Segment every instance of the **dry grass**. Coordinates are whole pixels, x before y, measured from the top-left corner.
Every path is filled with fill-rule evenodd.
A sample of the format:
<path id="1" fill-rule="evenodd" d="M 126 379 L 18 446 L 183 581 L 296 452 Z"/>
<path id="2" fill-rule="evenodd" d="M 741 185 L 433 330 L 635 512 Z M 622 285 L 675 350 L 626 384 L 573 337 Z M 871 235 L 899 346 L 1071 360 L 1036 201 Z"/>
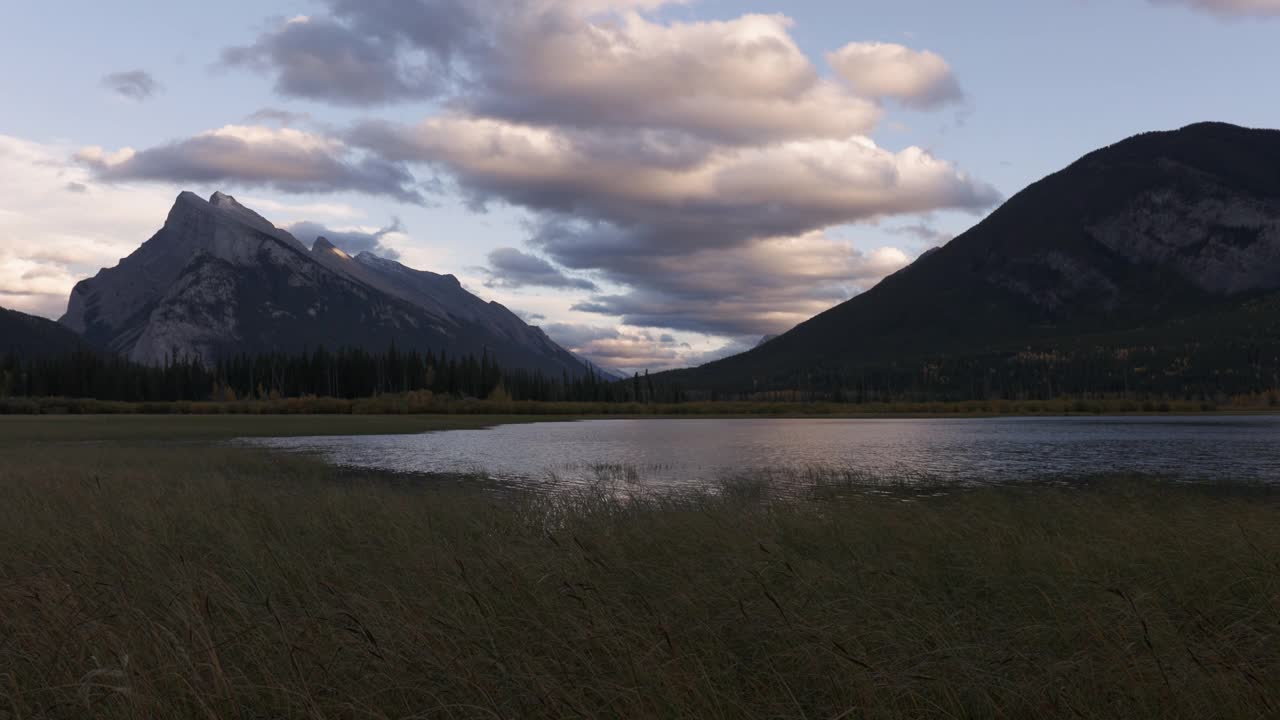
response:
<path id="1" fill-rule="evenodd" d="M 1208 489 L 1116 480 L 1072 488 L 988 489 L 936 497 L 831 493 L 819 503 L 776 503 L 750 491 L 691 499 L 624 503 L 593 494 L 559 501 L 488 493 L 464 484 L 344 474 L 309 460 L 222 447 L 118 443 L 36 445 L 0 442 L 0 718 L 521 718 L 525 717 L 758 718 L 1263 718 L 1280 716 L 1280 506 L 1266 488 Z"/>
<path id="2" fill-rule="evenodd" d="M 114 446 L 150 446 L 179 443 L 200 443 L 246 437 L 279 437 L 375 435 L 406 434 L 491 427 L 495 425 L 570 418 L 531 418 L 527 416 L 470 415 L 157 415 L 130 414 L 106 416 L 80 415 L 0 416 L 0 449 L 46 449 L 51 445 L 110 444 Z"/>
<path id="3" fill-rule="evenodd" d="M 62 398 L 0 398 L 0 415 L 240 415 L 440 415 L 569 416 L 670 416 L 869 417 L 890 416 L 925 417 L 1050 416 L 1124 414 L 1277 413 L 1268 396 L 1246 396 L 1216 400 L 1141 400 L 1114 398 L 1045 400 L 984 400 L 945 402 L 877 402 L 861 403 L 758 401 L 702 401 L 673 404 L 622 402 L 557 402 L 456 399 L 421 392 L 354 400 L 309 397 L 261 400 L 134 403 Z"/>

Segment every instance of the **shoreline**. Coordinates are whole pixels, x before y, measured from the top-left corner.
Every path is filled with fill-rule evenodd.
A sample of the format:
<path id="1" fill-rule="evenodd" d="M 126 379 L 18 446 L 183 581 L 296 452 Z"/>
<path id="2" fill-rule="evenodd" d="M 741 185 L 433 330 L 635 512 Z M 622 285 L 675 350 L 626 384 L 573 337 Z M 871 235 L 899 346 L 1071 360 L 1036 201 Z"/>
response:
<path id="1" fill-rule="evenodd" d="M 484 413 L 350 414 L 263 413 L 247 414 L 80 414 L 0 415 L 0 435 L 11 441 L 39 444 L 105 441 L 143 442 L 151 444 L 173 441 L 207 441 L 239 438 L 386 435 L 410 435 L 429 432 L 486 429 L 503 425 L 604 420 L 853 420 L 864 421 L 1050 419 L 1244 419 L 1280 416 L 1275 410 L 1214 410 L 1214 412 L 1005 414 L 993 413 L 830 413 L 615 414 L 520 414 Z"/>

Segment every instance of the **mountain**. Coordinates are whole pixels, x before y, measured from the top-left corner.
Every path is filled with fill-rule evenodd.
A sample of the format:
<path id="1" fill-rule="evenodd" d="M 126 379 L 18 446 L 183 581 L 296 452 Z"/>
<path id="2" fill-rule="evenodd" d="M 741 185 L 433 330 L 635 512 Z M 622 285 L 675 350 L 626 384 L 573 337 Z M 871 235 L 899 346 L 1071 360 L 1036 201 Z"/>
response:
<path id="1" fill-rule="evenodd" d="M 1143 134 L 1092 153 L 1016 195 L 978 225 L 867 291 L 744 354 L 671 376 L 691 388 L 743 391 L 794 388 L 818 376 L 853 376 L 869 368 L 909 365 L 924 358 L 1009 353 L 1033 348 L 1168 342 L 1201 345 L 1230 340 L 1276 322 L 1270 309 L 1280 288 L 1280 131 L 1250 129 L 1207 122 L 1174 131 Z"/>
<path id="2" fill-rule="evenodd" d="M 11 310 L 0 308 L 0 356 L 12 353 L 24 357 L 57 356 L 76 349 L 82 345 L 82 341 L 77 335 L 66 328 L 52 321 Z"/>
<path id="3" fill-rule="evenodd" d="M 216 193 L 207 201 L 187 191 L 178 197 L 162 229 L 120 264 L 76 285 L 61 323 L 94 345 L 154 365 L 172 354 L 192 354 L 209 359 L 240 352 L 295 351 L 322 346 L 384 350 L 392 343 L 402 349 L 444 351 L 452 355 L 490 353 L 502 366 L 577 376 L 586 371 L 582 363 L 498 303 L 487 303 L 464 290 L 455 277 L 421 272 L 367 253 L 351 258 L 322 238 L 310 248 L 226 194 Z"/>
<path id="4" fill-rule="evenodd" d="M 412 269 L 400 263 L 364 251 L 352 258 L 322 237 L 317 239 L 312 251 L 313 257 L 330 269 L 377 289 L 385 294 L 426 310 L 452 327 L 468 327 L 488 338 L 493 347 L 512 347 L 533 358 L 552 358 L 579 373 L 582 363 L 556 344 L 540 329 L 528 325 L 510 310 L 496 302 L 487 302 L 466 291 L 456 277 Z"/>

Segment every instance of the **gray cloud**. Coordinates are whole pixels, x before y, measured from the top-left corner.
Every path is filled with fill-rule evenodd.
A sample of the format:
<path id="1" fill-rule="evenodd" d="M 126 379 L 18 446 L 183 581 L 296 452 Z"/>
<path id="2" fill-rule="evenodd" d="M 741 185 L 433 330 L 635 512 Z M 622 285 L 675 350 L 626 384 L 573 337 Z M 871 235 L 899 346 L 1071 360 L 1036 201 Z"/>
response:
<path id="1" fill-rule="evenodd" d="M 492 288 L 542 287 L 568 289 L 596 290 L 596 285 L 587 279 L 571 277 L 545 259 L 526 253 L 514 248 L 504 247 L 490 252 L 488 256 L 489 266 L 482 270 L 490 276 L 485 285 Z"/>
<path id="2" fill-rule="evenodd" d="M 275 77 L 275 90 L 282 95 L 352 106 L 366 106 L 427 99 L 446 93 L 457 83 L 465 68 L 465 58 L 480 55 L 488 25 L 509 10 L 504 3 L 485 0 L 325 0 L 327 17 L 298 16 L 259 36 L 252 44 L 224 49 L 221 60 L 224 66 L 249 68 Z"/>
<path id="3" fill-rule="evenodd" d="M 51 319 L 56 319 L 65 313 L 67 305 L 66 293 L 47 293 L 29 292 L 21 290 L 12 290 L 0 288 L 0 307 L 19 311 Z"/>
<path id="4" fill-rule="evenodd" d="M 147 100 L 159 91 L 161 87 L 151 74 L 143 70 L 132 70 L 134 71 L 119 72 L 107 74 L 102 79 L 103 85 L 122 97 L 139 102 Z"/>
<path id="5" fill-rule="evenodd" d="M 88 187 L 82 183 L 72 181 L 65 184 L 65 190 L 72 193 L 81 194 L 88 192 Z"/>
<path id="6" fill-rule="evenodd" d="M 312 245 L 319 237 L 324 237 L 335 246 L 350 255 L 356 255 L 363 252 L 367 252 L 390 259 L 399 259 L 401 253 L 381 242 L 389 235 L 403 233 L 404 229 L 399 218 L 394 218 L 390 225 L 373 232 L 334 229 L 313 221 L 299 221 L 284 228 L 305 244 Z"/>
<path id="7" fill-rule="evenodd" d="M 286 128 L 280 129 L 246 126 L 229 126 L 143 151 L 128 149 L 108 154 L 100 148 L 85 148 L 76 154 L 76 160 L 93 171 L 98 178 L 106 181 L 141 180 L 179 183 L 234 184 L 249 187 L 266 187 L 292 193 L 316 193 L 349 191 L 388 197 L 404 202 L 421 204 L 426 201 L 417 188 L 415 178 L 403 164 L 379 157 L 356 154 L 337 140 Z"/>
<path id="8" fill-rule="evenodd" d="M 297 112 L 276 108 L 261 108 L 245 118 L 246 124 L 274 124 L 283 127 L 290 127 L 311 121 L 311 114 L 303 112 Z"/>
<path id="9" fill-rule="evenodd" d="M 728 252 L 712 248 L 673 256 L 630 257 L 624 261 L 594 261 L 612 282 L 631 288 L 627 293 L 598 296 L 574 306 L 577 311 L 622 317 L 625 324 L 641 327 L 659 327 L 717 335 L 751 337 L 778 334 L 868 288 L 910 262 L 907 255 L 888 247 L 864 254 L 842 241 L 815 232 L 801 237 L 762 240 Z M 572 253 L 575 245 L 562 246 L 565 253 Z"/>
<path id="10" fill-rule="evenodd" d="M 1182 6 L 1224 17 L 1280 17 L 1280 0 L 1149 0 L 1152 4 L 1170 6 Z"/>
<path id="11" fill-rule="evenodd" d="M 462 56 L 475 54 L 489 43 L 490 27 L 505 11 L 512 12 L 525 0 L 324 0 L 332 14 L 346 23 L 351 30 L 387 42 L 399 42 L 446 62 Z"/>
<path id="12" fill-rule="evenodd" d="M 923 222 L 919 222 L 911 225 L 889 228 L 887 232 L 894 235 L 906 236 L 925 243 L 931 246 L 942 246 L 954 239 L 954 235 L 939 230 Z"/>
<path id="13" fill-rule="evenodd" d="M 429 58 L 417 64 L 406 62 L 397 43 L 387 43 L 375 37 L 353 31 L 344 25 L 328 19 L 294 19 L 277 30 L 263 35 L 252 45 L 228 48 L 222 54 L 223 65 L 244 67 L 275 75 L 275 90 L 284 96 L 326 101 L 342 105 L 365 106 L 432 97 L 441 91 L 439 70 Z"/>

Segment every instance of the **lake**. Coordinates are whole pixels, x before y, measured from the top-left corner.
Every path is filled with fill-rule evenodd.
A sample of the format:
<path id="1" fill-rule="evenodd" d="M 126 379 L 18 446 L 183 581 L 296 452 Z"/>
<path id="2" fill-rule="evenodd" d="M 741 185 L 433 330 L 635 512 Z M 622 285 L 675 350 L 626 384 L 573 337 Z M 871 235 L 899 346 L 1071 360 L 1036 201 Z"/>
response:
<path id="1" fill-rule="evenodd" d="M 661 488 L 686 488 L 708 485 L 749 473 L 830 470 L 891 480 L 970 483 L 1039 481 L 1113 473 L 1145 473 L 1184 479 L 1269 482 L 1280 479 L 1280 416 L 1145 417 L 954 418 L 948 419 L 623 419 L 505 425 L 490 429 L 389 436 L 264 439 L 244 441 L 260 446 L 318 454 L 336 465 L 398 472 L 476 475 L 506 484 L 578 485 L 612 479 Z"/>

